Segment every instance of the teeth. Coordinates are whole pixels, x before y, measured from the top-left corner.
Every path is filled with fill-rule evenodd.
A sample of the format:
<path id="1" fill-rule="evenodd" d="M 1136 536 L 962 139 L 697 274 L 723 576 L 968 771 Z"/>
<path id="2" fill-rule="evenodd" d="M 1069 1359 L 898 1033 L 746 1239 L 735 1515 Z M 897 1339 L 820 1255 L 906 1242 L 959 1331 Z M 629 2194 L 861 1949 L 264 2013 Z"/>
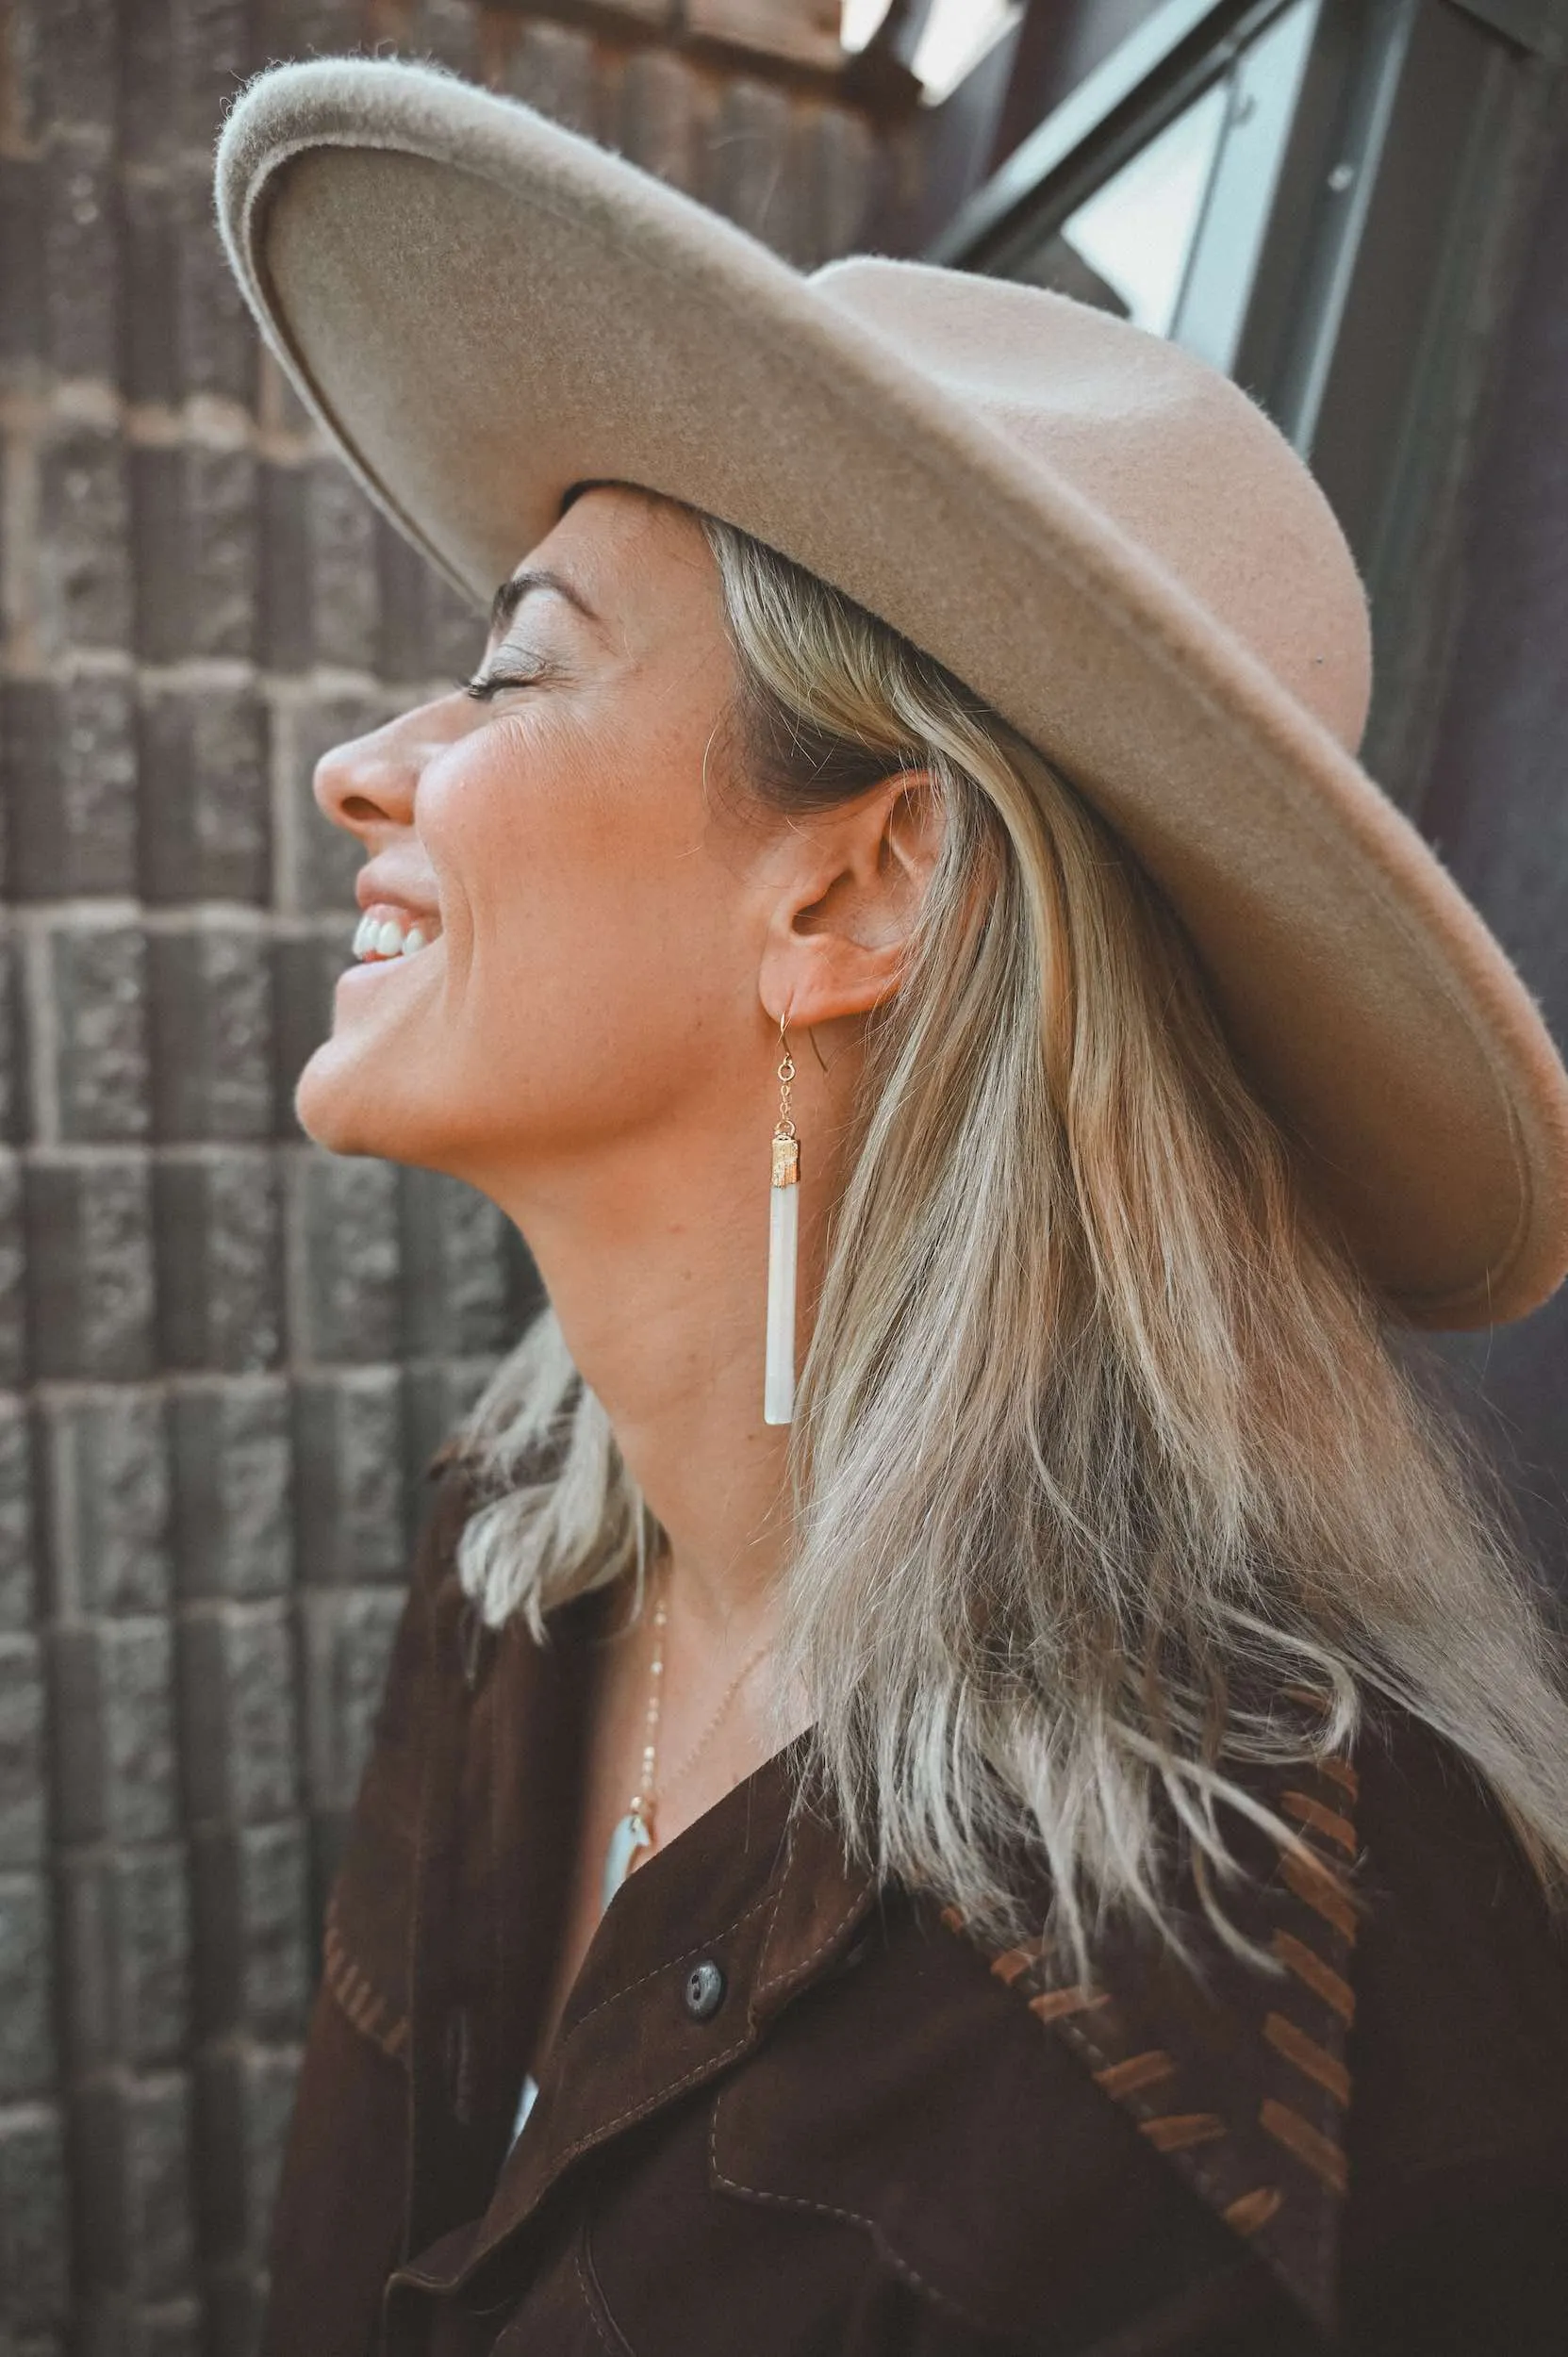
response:
<path id="1" fill-rule="evenodd" d="M 353 953 L 357 959 L 381 961 L 414 955 L 428 946 L 435 935 L 419 923 L 410 924 L 405 932 L 401 921 L 367 913 L 361 919 L 354 935 Z"/>

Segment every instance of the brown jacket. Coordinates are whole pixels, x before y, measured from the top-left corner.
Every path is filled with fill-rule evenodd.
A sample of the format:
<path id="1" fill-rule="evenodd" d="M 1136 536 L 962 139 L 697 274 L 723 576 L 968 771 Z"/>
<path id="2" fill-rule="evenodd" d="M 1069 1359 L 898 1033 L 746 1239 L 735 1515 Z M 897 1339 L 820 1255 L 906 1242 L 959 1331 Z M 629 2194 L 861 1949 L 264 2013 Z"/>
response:
<path id="1" fill-rule="evenodd" d="M 923 1900 L 873 1888 L 815 1814 L 787 1826 L 790 1753 L 768 1763 L 628 1881 L 602 1924 L 573 1991 L 533 2117 L 508 2158 L 509 2130 L 544 1991 L 570 1854 L 589 1603 L 558 1615 L 551 1646 L 481 1631 L 451 1568 L 465 1480 L 448 1470 L 421 1555 L 326 1937 L 326 1981 L 315 2012 L 277 2216 L 268 2357 L 627 2357 L 872 2356 L 1279 2357 L 1332 2348 L 1375 2357 L 1560 2357 L 1568 2347 L 1568 1972 L 1509 1835 L 1451 1755 L 1408 1722 L 1363 1738 L 1355 1764 L 1293 1773 L 1269 1794 L 1323 1854 L 1358 1859 L 1359 1916 L 1328 1876 L 1268 1851 L 1245 1922 L 1284 1968 L 1274 1977 L 1237 1965 L 1204 1933 L 1202 1985 L 1131 1934 L 1106 1943 L 1091 1988 L 1065 1986 L 1045 1954 L 991 1954 Z"/>

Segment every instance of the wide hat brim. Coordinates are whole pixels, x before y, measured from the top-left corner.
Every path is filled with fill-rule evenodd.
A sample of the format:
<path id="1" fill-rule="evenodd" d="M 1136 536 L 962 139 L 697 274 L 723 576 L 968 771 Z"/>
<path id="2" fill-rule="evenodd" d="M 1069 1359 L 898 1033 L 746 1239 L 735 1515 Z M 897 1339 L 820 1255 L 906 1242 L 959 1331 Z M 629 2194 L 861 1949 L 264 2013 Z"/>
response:
<path id="1" fill-rule="evenodd" d="M 1568 1079 L 1531 999 L 1494 938 L 1416 833 L 1319 717 L 1094 502 L 1007 440 L 826 290 L 673 190 L 532 112 L 437 72 L 360 59 L 272 68 L 239 95 L 219 142 L 217 207 L 232 266 L 272 349 L 351 469 L 396 525 L 478 606 L 556 522 L 565 492 L 584 480 L 636 483 L 738 524 L 853 597 L 943 662 L 1057 765 L 1126 841 L 1182 918 L 1243 1067 L 1281 1125 L 1366 1276 L 1391 1308 L 1418 1326 L 1476 1327 L 1523 1314 L 1553 1291 L 1568 1266 Z"/>

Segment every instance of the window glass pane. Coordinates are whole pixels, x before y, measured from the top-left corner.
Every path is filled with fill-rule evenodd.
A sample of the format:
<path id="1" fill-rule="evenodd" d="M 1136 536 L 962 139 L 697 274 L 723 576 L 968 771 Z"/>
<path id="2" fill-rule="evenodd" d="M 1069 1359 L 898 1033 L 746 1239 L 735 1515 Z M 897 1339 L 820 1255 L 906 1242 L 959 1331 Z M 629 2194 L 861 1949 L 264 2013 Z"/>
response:
<path id="1" fill-rule="evenodd" d="M 1223 83 L 1207 91 L 1069 217 L 1061 229 L 1065 241 L 1121 302 L 1135 323 L 1164 336 L 1174 321 L 1224 127 L 1229 95 Z"/>
<path id="2" fill-rule="evenodd" d="M 887 15 L 890 0 L 843 0 L 840 22 L 840 40 L 846 51 L 858 52 L 867 46 Z"/>
<path id="3" fill-rule="evenodd" d="M 933 0 L 911 61 L 928 103 L 936 103 L 949 94 L 1022 13 L 1021 0 Z"/>
<path id="4" fill-rule="evenodd" d="M 1002 274 L 1057 289 L 1126 317 L 1231 372 L 1241 348 L 1276 197 L 1325 0 L 1286 0 L 1236 60 L 1057 226 L 1031 234 L 1025 222 L 998 264 Z"/>
<path id="5" fill-rule="evenodd" d="M 1230 104 L 1221 149 L 1179 307 L 1169 332 L 1186 348 L 1229 373 L 1234 364 L 1321 0 L 1298 0 L 1246 51 L 1230 83 Z"/>
<path id="6" fill-rule="evenodd" d="M 1023 0 L 929 0 L 909 64 L 922 85 L 925 102 L 935 105 L 948 97 L 1023 13 Z M 841 0 L 840 39 L 846 53 L 864 50 L 888 16 L 890 0 Z"/>

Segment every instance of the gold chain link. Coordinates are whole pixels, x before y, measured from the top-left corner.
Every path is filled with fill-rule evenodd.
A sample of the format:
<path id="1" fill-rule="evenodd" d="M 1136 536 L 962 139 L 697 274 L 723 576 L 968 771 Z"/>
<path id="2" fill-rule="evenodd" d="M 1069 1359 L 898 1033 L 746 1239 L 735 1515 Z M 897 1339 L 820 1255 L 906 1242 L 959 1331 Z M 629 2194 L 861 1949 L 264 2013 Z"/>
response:
<path id="1" fill-rule="evenodd" d="M 787 1043 L 785 1018 L 780 1017 L 780 1040 L 782 1058 L 776 1072 L 780 1082 L 780 1113 L 775 1137 L 782 1140 L 796 1141 L 799 1135 L 791 1113 L 791 1092 L 796 1074 L 796 1065 Z"/>

